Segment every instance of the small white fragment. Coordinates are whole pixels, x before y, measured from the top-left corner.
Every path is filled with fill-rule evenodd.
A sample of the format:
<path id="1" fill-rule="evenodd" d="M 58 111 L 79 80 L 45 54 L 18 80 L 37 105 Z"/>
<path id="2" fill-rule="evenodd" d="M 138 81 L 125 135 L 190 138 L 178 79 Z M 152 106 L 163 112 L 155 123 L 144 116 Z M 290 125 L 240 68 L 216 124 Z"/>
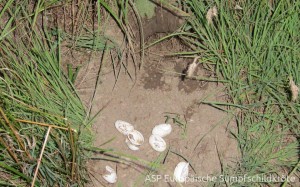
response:
<path id="1" fill-rule="evenodd" d="M 128 135 L 130 131 L 131 133 L 134 129 L 133 125 L 130 124 L 130 123 L 120 120 L 118 120 L 115 122 L 115 126 L 118 131 L 125 135 Z"/>
<path id="2" fill-rule="evenodd" d="M 138 146 L 143 144 L 144 142 L 144 138 L 142 134 L 138 131 L 136 130 L 132 130 L 134 131 L 129 132 L 127 136 L 128 140 L 134 145 L 138 145 Z"/>
<path id="3" fill-rule="evenodd" d="M 298 98 L 299 93 L 299 89 L 298 87 L 293 80 L 293 79 L 291 76 L 289 79 L 289 84 L 292 98 L 291 96 L 291 100 L 293 101 L 296 101 Z"/>
<path id="4" fill-rule="evenodd" d="M 106 171 L 109 173 L 102 176 L 108 183 L 112 183 L 110 184 L 116 183 L 117 179 L 117 175 L 114 169 L 109 166 L 106 166 Z"/>
<path id="5" fill-rule="evenodd" d="M 155 126 L 152 131 L 153 136 L 154 135 L 157 135 L 161 137 L 164 137 L 170 134 L 172 130 L 172 126 L 169 124 L 160 124 L 156 126 Z"/>
<path id="6" fill-rule="evenodd" d="M 34 136 L 32 136 L 32 144 L 30 141 L 28 136 L 25 136 L 25 138 L 27 142 L 29 149 L 31 149 L 31 150 L 36 147 L 36 140 Z"/>
<path id="7" fill-rule="evenodd" d="M 218 13 L 217 7 L 215 6 L 211 8 L 210 8 L 207 13 L 206 16 L 206 17 L 208 24 L 211 24 L 213 20 L 214 17 L 217 17 Z"/>
<path id="8" fill-rule="evenodd" d="M 126 143 L 129 148 L 130 149 L 134 151 L 140 150 L 139 149 L 139 147 L 135 145 L 132 144 L 128 139 L 127 137 L 125 141 Z"/>
<path id="9" fill-rule="evenodd" d="M 199 63 L 198 64 L 198 59 L 201 57 L 197 56 L 196 56 L 191 64 L 189 64 L 187 71 L 187 77 L 192 77 Z"/>
<path id="10" fill-rule="evenodd" d="M 243 10 L 243 8 L 237 4 L 236 4 L 234 8 L 236 10 Z"/>
<path id="11" fill-rule="evenodd" d="M 153 133 L 149 138 L 149 143 L 153 149 L 159 152 L 163 152 L 166 148 L 166 143 L 163 138 L 157 135 L 153 135 Z"/>
<path id="12" fill-rule="evenodd" d="M 188 68 L 187 73 L 187 77 L 192 77 L 198 65 L 198 63 L 194 61 L 194 62 L 189 65 Z"/>
<path id="13" fill-rule="evenodd" d="M 178 163 L 174 171 L 174 177 L 177 182 L 181 183 L 185 182 L 186 178 L 188 177 L 189 169 L 189 163 L 185 162 L 182 162 Z"/>

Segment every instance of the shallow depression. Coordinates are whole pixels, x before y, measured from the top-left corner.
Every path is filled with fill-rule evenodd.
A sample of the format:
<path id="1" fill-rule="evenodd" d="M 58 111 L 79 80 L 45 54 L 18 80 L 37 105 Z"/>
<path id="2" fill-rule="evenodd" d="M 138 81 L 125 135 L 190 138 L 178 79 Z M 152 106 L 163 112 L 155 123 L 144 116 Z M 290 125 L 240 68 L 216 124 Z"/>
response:
<path id="1" fill-rule="evenodd" d="M 181 78 L 175 74 L 183 71 L 188 62 L 183 59 L 163 59 L 165 63 L 159 63 L 160 61 L 150 55 L 146 60 L 144 68 L 138 73 L 135 82 L 122 70 L 115 85 L 115 77 L 113 72 L 108 73 L 101 77 L 101 82 L 94 98 L 93 113 L 102 110 L 93 127 L 96 137 L 94 145 L 97 147 L 113 149 L 118 152 L 131 155 L 147 161 L 156 161 L 159 157 L 160 153 L 154 150 L 146 140 L 137 151 L 130 150 L 125 142 L 126 137 L 115 128 L 114 123 L 118 120 L 123 120 L 131 124 L 148 140 L 152 132 L 153 127 L 161 123 L 165 123 L 166 115 L 175 117 L 182 122 L 187 121 L 186 131 L 178 124 L 172 123 L 172 120 L 168 121 L 172 126 L 172 131 L 170 135 L 164 137 L 167 147 L 170 151 L 165 160 L 160 157 L 161 166 L 157 173 L 159 174 L 172 176 L 177 163 L 184 161 L 182 157 L 190 161 L 190 165 L 194 170 L 189 171 L 191 175 L 210 175 L 222 172 L 218 152 L 222 157 L 222 162 L 230 163 L 231 161 L 235 161 L 238 156 L 236 141 L 230 137 L 228 128 L 235 129 L 234 123 L 229 122 L 229 118 L 225 113 L 206 105 L 199 105 L 199 101 L 206 97 L 210 100 L 216 100 L 221 99 L 216 95 L 222 95 L 215 90 L 222 90 L 222 87 L 212 83 L 207 83 L 203 88 L 203 82 L 197 81 L 192 81 L 182 82 Z M 118 182 L 125 186 L 139 186 L 144 185 L 145 177 L 141 173 L 144 168 L 129 163 L 129 165 L 101 160 L 93 160 L 89 162 L 89 169 L 93 176 L 91 186 L 98 186 L 105 183 L 101 177 L 104 173 L 103 169 L 107 164 L 117 168 Z M 79 93 L 81 97 L 84 101 L 89 101 L 92 94 L 92 89 L 89 91 L 85 90 Z M 96 77 L 89 77 L 87 82 L 82 83 L 85 87 L 93 84 Z M 148 183 L 149 186 L 168 186 L 165 182 L 161 181 L 156 183 Z M 203 69 L 199 66 L 197 73 L 205 75 Z M 112 139 L 112 141 L 102 146 L 102 144 Z M 183 89 L 183 84 L 190 89 Z M 89 72 L 91 76 L 96 74 Z"/>

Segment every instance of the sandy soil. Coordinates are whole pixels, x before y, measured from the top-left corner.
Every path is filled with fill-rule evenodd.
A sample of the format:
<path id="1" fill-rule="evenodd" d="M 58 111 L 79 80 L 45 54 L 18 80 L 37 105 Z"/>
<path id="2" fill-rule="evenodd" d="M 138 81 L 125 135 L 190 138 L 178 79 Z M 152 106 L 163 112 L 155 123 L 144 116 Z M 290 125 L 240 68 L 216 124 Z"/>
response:
<path id="1" fill-rule="evenodd" d="M 159 55 L 178 48 L 178 41 L 170 40 L 155 46 L 148 51 L 143 68 L 133 79 L 129 77 L 124 68 L 122 68 L 116 82 L 116 76 L 113 72 L 109 62 L 101 70 L 103 75 L 99 79 L 99 84 L 93 102 L 92 114 L 102 110 L 93 127 L 96 138 L 94 144 L 97 147 L 110 149 L 148 161 L 159 164 L 154 167 L 152 172 L 138 165 L 124 161 L 123 163 L 114 162 L 101 159 L 94 159 L 88 162 L 92 181 L 88 186 L 181 186 L 173 182 L 167 182 L 163 178 L 157 182 L 149 179 L 149 175 L 168 175 L 172 177 L 174 169 L 177 163 L 186 159 L 191 165 L 189 172 L 191 176 L 213 176 L 221 173 L 221 163 L 229 164 L 237 160 L 238 154 L 237 144 L 230 134 L 230 130 L 235 130 L 235 124 L 230 121 L 230 117 L 226 113 L 204 104 L 199 104 L 201 100 L 222 101 L 223 90 L 222 85 L 193 80 L 186 80 L 182 81 L 179 75 L 193 59 L 173 58 L 165 58 Z M 187 123 L 186 133 L 179 125 L 169 121 L 173 128 L 172 133 L 165 138 L 168 148 L 165 152 L 159 153 L 152 149 L 148 142 L 153 126 L 165 122 L 167 113 L 173 113 L 172 117 L 178 115 L 180 120 Z M 99 60 L 97 58 L 82 68 L 77 79 L 76 86 L 81 97 L 87 106 L 91 100 L 99 67 Z M 139 151 L 131 151 L 125 143 L 125 137 L 115 129 L 114 124 L 116 120 L 123 120 L 133 124 L 135 128 L 144 135 L 145 143 L 141 146 Z M 102 178 L 106 164 L 117 170 L 118 182 L 113 185 L 107 184 Z M 199 65 L 195 75 L 206 77 L 210 75 Z M 182 186 L 208 186 L 205 182 L 190 182 Z M 128 67 L 133 76 L 133 66 L 129 62 Z M 96 158 L 103 158 L 100 153 L 93 156 Z M 101 145 L 111 139 L 114 140 L 104 145 Z"/>

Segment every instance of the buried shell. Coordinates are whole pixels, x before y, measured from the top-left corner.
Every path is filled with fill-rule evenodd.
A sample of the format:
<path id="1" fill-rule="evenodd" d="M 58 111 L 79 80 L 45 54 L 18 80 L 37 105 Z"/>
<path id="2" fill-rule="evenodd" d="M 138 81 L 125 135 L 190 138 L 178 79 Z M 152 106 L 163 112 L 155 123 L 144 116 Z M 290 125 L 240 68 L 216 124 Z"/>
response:
<path id="1" fill-rule="evenodd" d="M 169 124 L 160 124 L 156 126 L 155 126 L 152 131 L 153 136 L 154 135 L 157 135 L 161 137 L 164 137 L 171 133 L 172 129 L 171 125 Z"/>
<path id="2" fill-rule="evenodd" d="M 152 134 L 149 139 L 149 143 L 153 149 L 159 152 L 163 152 L 166 148 L 166 143 L 163 138 L 157 135 L 154 135 Z"/>
<path id="3" fill-rule="evenodd" d="M 143 144 L 144 142 L 144 138 L 142 134 L 138 131 L 136 130 L 132 130 L 134 131 L 129 132 L 127 136 L 128 140 L 134 145 L 138 145 L 138 146 Z"/>
<path id="4" fill-rule="evenodd" d="M 186 178 L 188 177 L 189 169 L 189 163 L 185 162 L 182 162 L 178 163 L 174 171 L 174 177 L 176 181 L 180 183 L 185 182 Z"/>
<path id="5" fill-rule="evenodd" d="M 115 122 L 115 126 L 118 131 L 125 135 L 126 135 L 130 134 L 128 133 L 134 130 L 133 124 L 132 126 L 130 123 L 120 120 L 118 120 Z"/>
<path id="6" fill-rule="evenodd" d="M 106 166 L 106 171 L 109 173 L 102 176 L 108 183 L 115 183 L 117 180 L 117 175 L 114 169 L 109 166 Z"/>
<path id="7" fill-rule="evenodd" d="M 130 149 L 134 151 L 140 150 L 139 149 L 139 147 L 135 145 L 132 144 L 128 139 L 127 137 L 125 141 L 126 143 L 129 148 Z"/>

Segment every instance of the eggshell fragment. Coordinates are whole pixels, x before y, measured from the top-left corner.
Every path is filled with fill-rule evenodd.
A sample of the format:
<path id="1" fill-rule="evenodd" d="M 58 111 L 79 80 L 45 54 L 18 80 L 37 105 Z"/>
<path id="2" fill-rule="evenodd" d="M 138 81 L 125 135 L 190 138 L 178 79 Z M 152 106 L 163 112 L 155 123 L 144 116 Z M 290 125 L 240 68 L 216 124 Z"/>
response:
<path id="1" fill-rule="evenodd" d="M 174 177 L 177 182 L 181 183 L 185 182 L 186 178 L 188 177 L 189 169 L 189 163 L 185 162 L 182 162 L 178 163 L 174 171 Z"/>
<path id="2" fill-rule="evenodd" d="M 117 179 L 117 175 L 114 169 L 109 166 L 106 166 L 106 171 L 109 173 L 102 176 L 108 183 L 112 183 L 110 184 L 116 183 Z"/>
<path id="3" fill-rule="evenodd" d="M 130 149 L 134 151 L 140 150 L 139 149 L 139 147 L 135 145 L 132 144 L 128 139 L 127 137 L 125 141 L 126 143 L 129 148 Z"/>
<path id="4" fill-rule="evenodd" d="M 157 135 L 161 137 L 164 137 L 170 134 L 172 130 L 172 126 L 169 124 L 160 124 L 156 126 L 155 126 L 152 131 L 153 136 L 154 135 Z"/>
<path id="5" fill-rule="evenodd" d="M 165 143 L 164 139 L 157 135 L 153 135 L 153 133 L 149 138 L 149 143 L 153 149 L 159 152 L 163 152 L 166 148 L 166 141 Z"/>
<path id="6" fill-rule="evenodd" d="M 142 145 L 144 142 L 144 138 L 142 134 L 138 131 L 136 130 L 132 130 L 134 131 L 129 132 L 127 136 L 128 140 L 134 145 Z"/>
<path id="7" fill-rule="evenodd" d="M 134 129 L 133 125 L 130 124 L 130 123 L 120 120 L 118 120 L 115 122 L 115 126 L 118 131 L 125 135 L 128 135 L 130 131 L 131 133 Z"/>

